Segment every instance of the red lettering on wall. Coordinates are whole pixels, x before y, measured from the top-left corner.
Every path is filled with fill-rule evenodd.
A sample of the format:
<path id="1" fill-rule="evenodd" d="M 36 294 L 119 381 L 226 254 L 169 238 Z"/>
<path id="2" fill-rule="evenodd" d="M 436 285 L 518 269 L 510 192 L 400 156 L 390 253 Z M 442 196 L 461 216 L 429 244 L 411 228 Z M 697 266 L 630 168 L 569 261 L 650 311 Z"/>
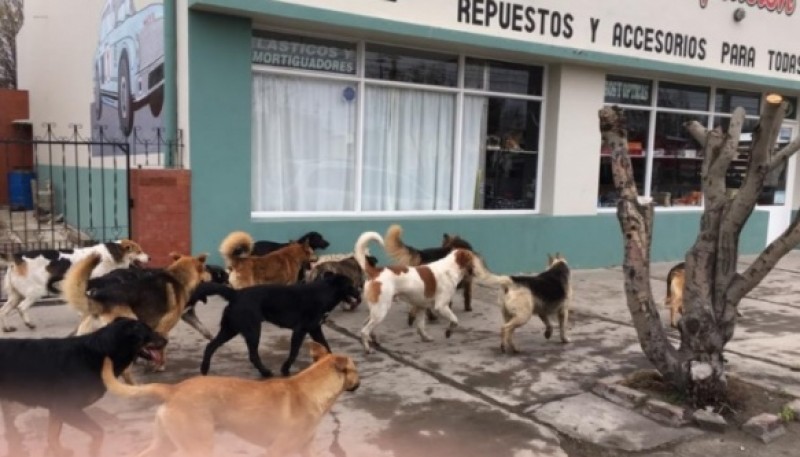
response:
<path id="1" fill-rule="evenodd" d="M 737 3 L 752 7 L 756 7 L 760 9 L 764 9 L 770 12 L 781 13 L 791 16 L 796 11 L 796 0 L 726 0 L 732 3 Z M 699 0 L 700 8 L 706 8 L 710 0 Z"/>

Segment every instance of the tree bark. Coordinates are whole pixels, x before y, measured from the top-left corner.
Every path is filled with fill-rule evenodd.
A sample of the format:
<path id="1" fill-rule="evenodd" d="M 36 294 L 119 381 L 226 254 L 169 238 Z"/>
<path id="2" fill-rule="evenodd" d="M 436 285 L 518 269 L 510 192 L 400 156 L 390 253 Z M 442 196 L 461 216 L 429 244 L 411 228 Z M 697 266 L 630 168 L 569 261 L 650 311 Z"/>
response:
<path id="1" fill-rule="evenodd" d="M 737 157 L 739 140 L 745 116 L 743 108 L 734 109 L 728 130 L 724 132 L 719 128 L 709 131 L 697 122 L 691 122 L 686 125 L 688 132 L 705 147 L 701 184 L 704 197 L 704 209 L 697 238 L 685 257 L 684 314 L 678 324 L 681 340 L 679 348 L 675 349 L 669 341 L 650 288 L 649 269 L 653 216 L 653 204 L 638 196 L 628 153 L 624 113 L 618 107 L 604 107 L 599 113 L 602 141 L 604 146 L 611 149 L 612 171 L 620 199 L 617 206 L 617 214 L 623 236 L 625 289 L 627 302 L 640 343 L 646 356 L 669 382 L 688 393 L 696 407 L 718 403 L 724 399 L 726 386 L 723 350 L 734 333 L 737 304 L 774 266 L 780 258 L 800 242 L 800 220 L 796 218 L 783 235 L 770 244 L 744 273 L 737 273 L 738 247 L 741 231 L 755 206 L 769 171 L 785 163 L 800 147 L 800 140 L 796 140 L 773 154 L 774 147 L 786 107 L 779 96 L 768 96 L 766 105 L 754 134 L 745 180 L 733 197 L 726 185 L 725 177 L 731 162 Z"/>

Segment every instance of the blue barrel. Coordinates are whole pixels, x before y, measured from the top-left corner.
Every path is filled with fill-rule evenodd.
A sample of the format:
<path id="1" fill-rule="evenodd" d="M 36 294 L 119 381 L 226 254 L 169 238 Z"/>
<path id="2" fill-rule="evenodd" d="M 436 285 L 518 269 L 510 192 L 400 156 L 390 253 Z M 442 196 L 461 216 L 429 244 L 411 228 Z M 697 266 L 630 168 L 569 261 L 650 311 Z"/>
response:
<path id="1" fill-rule="evenodd" d="M 27 170 L 15 170 L 8 173 L 8 183 L 9 203 L 11 210 L 33 210 L 33 198 L 31 184 L 34 177 L 33 171 Z"/>

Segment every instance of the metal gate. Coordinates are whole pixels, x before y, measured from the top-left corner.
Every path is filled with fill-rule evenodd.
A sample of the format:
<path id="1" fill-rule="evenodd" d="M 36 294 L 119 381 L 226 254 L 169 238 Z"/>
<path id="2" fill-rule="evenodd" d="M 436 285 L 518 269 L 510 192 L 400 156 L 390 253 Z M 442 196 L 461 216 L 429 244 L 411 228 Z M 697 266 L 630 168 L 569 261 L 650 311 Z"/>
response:
<path id="1" fill-rule="evenodd" d="M 71 135 L 59 138 L 53 134 L 52 125 L 48 124 L 45 137 L 0 139 L 0 243 L 0 253 L 7 255 L 15 252 L 37 249 L 66 249 L 128 237 L 130 225 L 130 172 L 131 156 L 129 143 L 105 138 L 102 129 L 91 138 L 83 138 L 77 125 L 71 126 Z"/>

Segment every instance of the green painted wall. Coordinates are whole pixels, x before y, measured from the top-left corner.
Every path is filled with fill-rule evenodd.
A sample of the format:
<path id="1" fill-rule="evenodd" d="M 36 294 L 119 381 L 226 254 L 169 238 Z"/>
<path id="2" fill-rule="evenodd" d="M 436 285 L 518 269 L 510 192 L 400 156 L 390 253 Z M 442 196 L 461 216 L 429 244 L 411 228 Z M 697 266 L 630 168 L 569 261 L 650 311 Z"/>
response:
<path id="1" fill-rule="evenodd" d="M 98 240 L 125 238 L 129 236 L 127 173 L 124 169 L 89 169 L 85 167 L 71 167 L 40 165 L 37 169 L 37 177 L 41 188 L 45 179 L 52 181 L 55 212 L 63 214 L 67 223 Z"/>
<path id="2" fill-rule="evenodd" d="M 189 19 L 190 47 L 190 137 L 192 176 L 192 246 L 194 251 L 213 253 L 212 261 L 221 262 L 216 249 L 223 237 L 233 230 L 246 230 L 257 239 L 286 240 L 297 237 L 309 230 L 321 231 L 331 242 L 330 252 L 352 252 L 354 241 L 362 231 L 373 230 L 383 233 L 390 223 L 399 222 L 404 226 L 406 242 L 417 247 L 429 247 L 439 243 L 443 232 L 456 232 L 469 239 L 484 256 L 491 267 L 499 272 L 516 272 L 542 269 L 548 252 L 562 251 L 574 267 L 585 268 L 621 264 L 622 250 L 620 229 L 615 214 L 567 217 L 546 216 L 450 217 L 445 216 L 404 218 L 390 216 L 365 220 L 349 218 L 324 218 L 309 220 L 252 221 L 250 217 L 251 191 L 251 72 L 249 48 L 251 24 L 248 19 L 190 11 Z M 652 260 L 659 261 L 680 259 L 692 242 L 699 226 L 699 212 L 663 212 L 656 215 Z M 767 213 L 756 212 L 748 224 L 742 236 L 742 254 L 753 253 L 764 245 L 767 227 Z M 373 248 L 373 253 L 380 254 L 380 248 Z"/>

